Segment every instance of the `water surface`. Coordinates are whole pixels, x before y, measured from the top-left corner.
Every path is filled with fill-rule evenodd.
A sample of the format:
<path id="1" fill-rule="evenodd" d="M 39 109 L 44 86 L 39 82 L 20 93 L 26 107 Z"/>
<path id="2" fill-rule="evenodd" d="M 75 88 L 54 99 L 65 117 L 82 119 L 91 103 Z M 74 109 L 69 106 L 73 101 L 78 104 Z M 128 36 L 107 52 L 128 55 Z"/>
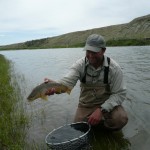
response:
<path id="1" fill-rule="evenodd" d="M 49 97 L 48 101 L 37 100 L 31 103 L 28 102 L 26 98 L 32 89 L 37 85 L 43 82 L 44 78 L 47 77 L 54 80 L 58 80 L 66 74 L 69 68 L 76 60 L 85 55 L 85 52 L 80 48 L 69 48 L 67 49 L 52 49 L 38 50 L 0 51 L 0 53 L 5 55 L 7 59 L 11 60 L 14 65 L 14 74 L 20 86 L 21 91 L 27 112 L 32 115 L 32 120 L 31 125 L 29 129 L 27 139 L 29 143 L 35 143 L 39 145 L 39 146 L 45 144 L 44 140 L 47 134 L 54 129 L 65 124 L 70 123 L 73 121 L 74 114 L 78 103 L 79 94 L 80 90 L 78 82 L 75 87 L 71 93 L 71 95 L 64 94 L 58 95 L 54 95 Z M 98 150 L 101 148 L 110 150 L 110 147 L 115 147 L 120 149 L 143 150 L 147 150 L 150 145 L 150 78 L 150 46 L 143 46 L 139 47 L 111 47 L 107 48 L 106 54 L 116 60 L 120 65 L 123 71 L 125 78 L 127 89 L 127 101 L 124 102 L 124 106 L 128 113 L 129 119 L 128 124 L 124 127 L 122 131 L 118 133 L 106 133 L 102 131 L 95 133 L 95 138 L 94 149 Z"/>

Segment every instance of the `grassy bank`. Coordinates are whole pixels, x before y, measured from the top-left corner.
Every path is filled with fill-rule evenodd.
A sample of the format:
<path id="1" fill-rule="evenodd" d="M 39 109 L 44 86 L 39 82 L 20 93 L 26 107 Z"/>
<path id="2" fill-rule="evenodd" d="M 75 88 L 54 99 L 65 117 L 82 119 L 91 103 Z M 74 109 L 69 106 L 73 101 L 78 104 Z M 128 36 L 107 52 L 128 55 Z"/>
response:
<path id="1" fill-rule="evenodd" d="M 15 85 L 15 89 L 12 85 L 11 78 L 10 66 L 10 62 L 5 59 L 1 54 L 0 56 L 0 149 L 5 150 L 9 149 L 10 150 L 19 150 L 23 149 L 26 143 L 25 144 L 26 131 L 28 123 L 28 118 L 25 113 L 24 111 L 22 102 L 21 97 L 19 94 L 19 90 L 17 91 L 16 91 L 18 88 L 16 83 Z"/>
<path id="2" fill-rule="evenodd" d="M 85 43 L 85 41 L 83 42 L 78 43 L 74 44 L 67 43 L 69 44 L 62 43 L 58 43 L 54 45 L 49 46 L 44 44 L 42 40 L 34 40 L 32 41 L 28 41 L 22 44 L 15 44 L 12 46 L 13 45 L 4 46 L 0 46 L 0 50 L 12 50 L 29 49 L 40 49 L 57 48 L 71 48 L 84 47 Z M 123 39 L 109 40 L 106 42 L 107 47 L 116 46 L 145 46 L 150 45 L 150 38 L 146 38 L 148 39 Z"/>
<path id="3" fill-rule="evenodd" d="M 107 43 L 108 46 L 143 46 L 150 45 L 150 39 L 121 39 L 119 40 L 108 40 Z"/>

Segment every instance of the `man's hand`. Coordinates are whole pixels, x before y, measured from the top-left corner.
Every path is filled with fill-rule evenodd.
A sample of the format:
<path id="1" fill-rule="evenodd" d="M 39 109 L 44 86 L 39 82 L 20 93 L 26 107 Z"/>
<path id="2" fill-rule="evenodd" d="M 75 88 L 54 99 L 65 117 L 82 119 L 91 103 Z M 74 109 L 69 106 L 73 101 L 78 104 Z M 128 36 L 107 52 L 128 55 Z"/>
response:
<path id="1" fill-rule="evenodd" d="M 92 125 L 96 125 L 99 124 L 102 118 L 102 113 L 100 108 L 97 108 L 88 118 L 88 123 Z"/>
<path id="2" fill-rule="evenodd" d="M 51 82 L 56 82 L 52 80 L 47 78 L 44 78 L 44 82 L 46 83 Z"/>
<path id="3" fill-rule="evenodd" d="M 45 95 L 50 95 L 48 96 L 53 95 L 54 95 L 55 92 L 56 94 L 56 89 L 54 88 L 49 89 L 51 90 L 46 91 Z M 50 79 L 46 78 L 45 78 L 44 81 L 45 83 L 52 82 L 56 82 Z"/>
<path id="4" fill-rule="evenodd" d="M 51 96 L 49 95 L 54 95 L 56 92 L 55 88 L 51 88 L 50 90 L 46 91 L 45 95 Z"/>

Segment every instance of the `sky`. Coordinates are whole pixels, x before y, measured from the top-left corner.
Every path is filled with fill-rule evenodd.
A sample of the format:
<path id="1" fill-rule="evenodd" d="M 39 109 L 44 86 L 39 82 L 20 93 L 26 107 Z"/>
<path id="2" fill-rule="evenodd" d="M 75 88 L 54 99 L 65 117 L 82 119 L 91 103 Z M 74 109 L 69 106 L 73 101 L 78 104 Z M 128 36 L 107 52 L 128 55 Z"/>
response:
<path id="1" fill-rule="evenodd" d="M 23 42 L 38 39 L 57 36 L 60 35 L 72 32 L 81 31 L 96 28 L 125 23 L 127 23 L 138 17 L 144 16 L 150 14 L 150 0 L 0 0 L 0 45 L 4 45 Z"/>

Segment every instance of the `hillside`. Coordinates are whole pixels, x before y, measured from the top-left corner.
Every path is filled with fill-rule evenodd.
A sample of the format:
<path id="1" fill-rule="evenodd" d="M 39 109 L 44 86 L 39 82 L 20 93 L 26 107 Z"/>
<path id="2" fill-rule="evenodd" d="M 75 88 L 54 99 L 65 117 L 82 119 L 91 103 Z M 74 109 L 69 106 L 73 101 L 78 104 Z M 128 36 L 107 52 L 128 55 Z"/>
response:
<path id="1" fill-rule="evenodd" d="M 138 18 L 136 18 L 130 22 L 125 24 L 114 25 L 100 28 L 91 29 L 83 31 L 80 31 L 69 33 L 54 37 L 41 39 L 29 41 L 22 43 L 13 44 L 4 46 L 0 46 L 0 49 L 22 49 L 41 48 L 48 48 L 67 47 L 80 47 L 84 46 L 86 40 L 89 35 L 95 33 L 100 34 L 104 36 L 107 42 L 107 45 L 110 46 L 130 45 L 150 45 L 150 15 L 146 15 Z"/>

